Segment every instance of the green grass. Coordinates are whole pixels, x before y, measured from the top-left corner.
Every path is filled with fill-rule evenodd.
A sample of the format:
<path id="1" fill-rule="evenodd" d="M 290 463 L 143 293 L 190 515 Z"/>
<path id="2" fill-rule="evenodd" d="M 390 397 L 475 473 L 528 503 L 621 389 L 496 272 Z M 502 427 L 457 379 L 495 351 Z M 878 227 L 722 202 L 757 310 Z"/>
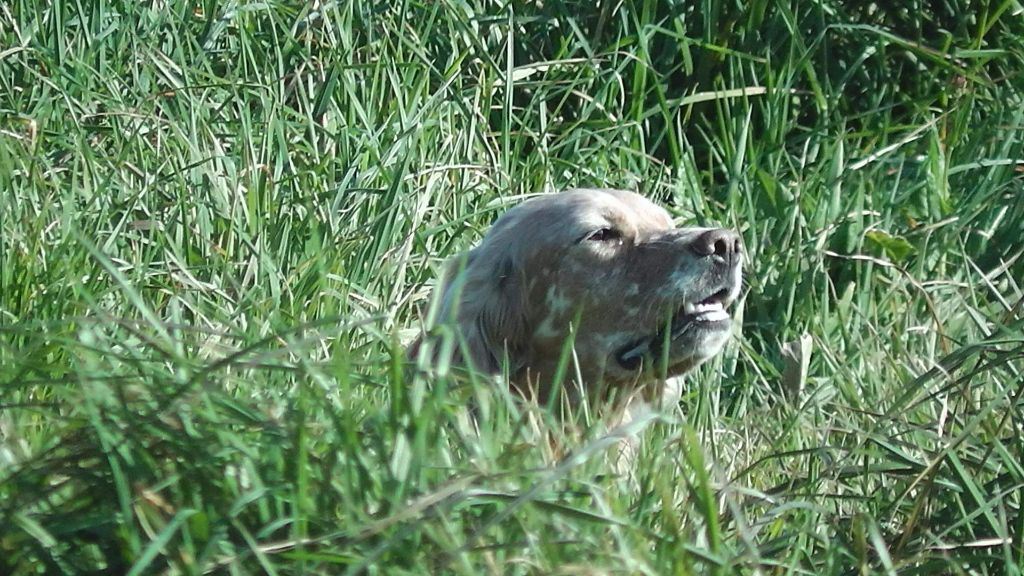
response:
<path id="1" fill-rule="evenodd" d="M 254 573 L 1021 574 L 1024 570 L 1024 17 L 1017 1 L 769 2 L 525 2 L 462 1 L 329 2 L 10 0 L 0 5 L 0 573 Z M 751 260 L 739 334 L 724 355 L 693 375 L 677 414 L 636 424 L 646 438 L 630 479 L 609 465 L 613 439 L 597 418 L 570 430 L 481 380 L 404 380 L 399 340 L 414 330 L 440 263 L 477 241 L 495 215 L 524 196 L 575 185 L 617 186 L 638 190 L 670 209 L 682 222 L 719 223 L 740 229 Z M 806 334 L 814 345 L 805 377 L 787 367 L 782 347 Z M 469 402 L 479 405 L 479 431 L 466 420 Z M 559 461 L 547 434 L 573 453 Z"/>

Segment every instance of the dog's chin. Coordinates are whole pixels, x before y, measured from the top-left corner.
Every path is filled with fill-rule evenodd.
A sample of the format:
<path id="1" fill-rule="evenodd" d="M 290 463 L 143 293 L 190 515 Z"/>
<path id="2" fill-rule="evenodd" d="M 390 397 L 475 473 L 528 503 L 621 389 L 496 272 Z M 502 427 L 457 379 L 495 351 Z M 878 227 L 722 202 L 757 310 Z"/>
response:
<path id="1" fill-rule="evenodd" d="M 677 376 L 696 367 L 716 355 L 722 350 L 729 338 L 729 320 L 717 321 L 715 326 L 702 327 L 697 333 L 672 341 L 668 350 L 662 357 L 667 357 L 668 376 Z M 653 369 L 660 369 L 657 363 L 659 359 L 655 356 Z"/>
<path id="2" fill-rule="evenodd" d="M 653 334 L 632 339 L 613 353 L 613 363 L 616 372 L 636 378 L 646 373 L 667 377 L 678 376 L 698 366 L 720 352 L 730 336 L 731 318 L 725 317 L 712 320 L 696 319 L 686 322 L 674 322 L 669 331 L 660 330 Z"/>

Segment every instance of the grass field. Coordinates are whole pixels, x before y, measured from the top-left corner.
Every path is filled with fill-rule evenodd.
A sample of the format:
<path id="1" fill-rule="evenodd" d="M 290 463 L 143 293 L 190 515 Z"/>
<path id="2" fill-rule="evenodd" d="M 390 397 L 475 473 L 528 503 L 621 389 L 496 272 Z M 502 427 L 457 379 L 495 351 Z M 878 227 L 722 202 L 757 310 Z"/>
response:
<path id="1" fill-rule="evenodd" d="M 853 2 L 595 1 L 399 0 L 387 2 L 7 0 L 0 4 L 0 573 L 541 574 L 1023 574 L 1024 555 L 1024 9 L 1016 0 Z M 680 222 L 716 223 L 740 229 L 751 262 L 736 336 L 724 354 L 692 376 L 678 412 L 636 424 L 646 438 L 631 477 L 617 474 L 608 459 L 613 440 L 597 418 L 567 430 L 542 414 L 535 430 L 524 406 L 484 381 L 405 380 L 399 341 L 414 330 L 441 262 L 476 242 L 497 213 L 528 195 L 579 184 L 636 189 L 670 209 Z M 558 461 L 543 434 L 558 436 L 573 454 Z M 480 431 L 471 430 L 464 406 L 479 405 Z"/>

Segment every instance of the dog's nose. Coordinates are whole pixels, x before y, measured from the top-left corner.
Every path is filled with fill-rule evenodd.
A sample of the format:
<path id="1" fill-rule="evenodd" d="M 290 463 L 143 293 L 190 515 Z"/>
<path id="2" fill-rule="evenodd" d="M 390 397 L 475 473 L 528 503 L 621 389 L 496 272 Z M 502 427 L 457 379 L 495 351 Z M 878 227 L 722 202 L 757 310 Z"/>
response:
<path id="1" fill-rule="evenodd" d="M 736 232 L 726 229 L 713 229 L 704 232 L 694 241 L 692 248 L 697 255 L 706 256 L 718 256 L 726 259 L 742 251 L 739 236 Z"/>

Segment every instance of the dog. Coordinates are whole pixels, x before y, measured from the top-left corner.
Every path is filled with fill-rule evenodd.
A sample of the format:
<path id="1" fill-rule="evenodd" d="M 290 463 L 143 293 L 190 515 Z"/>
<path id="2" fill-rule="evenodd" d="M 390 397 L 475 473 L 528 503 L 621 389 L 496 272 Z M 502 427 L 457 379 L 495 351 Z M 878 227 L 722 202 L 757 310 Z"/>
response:
<path id="1" fill-rule="evenodd" d="M 737 232 L 721 228 L 675 227 L 667 211 L 637 193 L 611 189 L 575 189 L 530 199 L 501 215 L 476 247 L 452 260 L 436 290 L 436 303 L 426 331 L 406 351 L 420 362 L 445 362 L 492 375 L 506 374 L 510 385 L 521 394 L 543 402 L 558 390 L 568 395 L 571 404 L 582 397 L 627 399 L 638 394 L 648 401 L 679 395 L 666 382 L 698 366 L 721 351 L 731 332 L 731 307 L 740 293 L 744 252 Z M 558 373 L 565 373 L 564 382 L 554 381 Z"/>

